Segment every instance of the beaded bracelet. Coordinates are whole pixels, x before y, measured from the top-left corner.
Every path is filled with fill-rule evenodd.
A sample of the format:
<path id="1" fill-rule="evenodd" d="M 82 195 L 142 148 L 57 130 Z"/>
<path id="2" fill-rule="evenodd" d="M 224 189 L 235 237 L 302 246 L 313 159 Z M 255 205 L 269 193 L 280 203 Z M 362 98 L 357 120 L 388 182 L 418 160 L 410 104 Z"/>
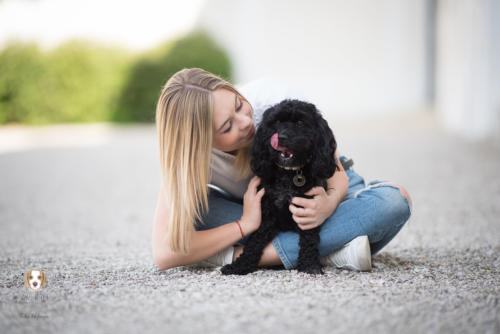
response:
<path id="1" fill-rule="evenodd" d="M 241 227 L 240 222 L 239 220 L 236 220 L 236 224 L 237 223 L 241 233 L 242 237 L 243 238 L 244 238 L 244 234 Z"/>

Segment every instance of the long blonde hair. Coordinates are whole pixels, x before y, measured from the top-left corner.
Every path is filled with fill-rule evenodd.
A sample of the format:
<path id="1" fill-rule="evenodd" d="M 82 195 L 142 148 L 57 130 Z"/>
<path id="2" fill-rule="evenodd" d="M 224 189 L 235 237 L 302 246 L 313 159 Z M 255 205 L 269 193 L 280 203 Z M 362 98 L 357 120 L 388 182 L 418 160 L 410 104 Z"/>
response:
<path id="1" fill-rule="evenodd" d="M 220 88 L 227 89 L 244 98 L 230 83 L 215 75 L 199 68 L 178 70 L 166 83 L 161 92 L 156 109 L 156 123 L 158 136 L 162 182 L 166 196 L 169 220 L 169 225 L 166 237 L 172 251 L 189 254 L 191 236 L 196 222 L 201 221 L 203 213 L 208 211 L 208 188 L 214 126 L 213 121 L 213 91 Z M 234 167 L 241 178 L 249 176 L 251 172 L 249 165 L 249 146 L 238 150 Z"/>

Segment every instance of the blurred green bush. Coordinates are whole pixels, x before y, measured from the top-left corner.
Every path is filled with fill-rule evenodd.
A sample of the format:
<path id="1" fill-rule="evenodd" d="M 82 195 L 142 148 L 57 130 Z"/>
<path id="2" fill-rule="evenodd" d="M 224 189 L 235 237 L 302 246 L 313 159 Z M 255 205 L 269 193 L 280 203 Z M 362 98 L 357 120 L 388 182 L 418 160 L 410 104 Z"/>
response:
<path id="1" fill-rule="evenodd" d="M 124 51 L 114 48 L 108 48 L 88 42 L 75 40 L 68 42 L 49 52 L 43 53 L 33 44 L 14 43 L 7 46 L 0 54 L 0 123 L 46 124 L 50 123 L 106 121 L 110 120 L 110 113 L 117 105 L 117 98 L 121 93 L 131 57 Z"/>
<path id="2" fill-rule="evenodd" d="M 15 122 L 20 122 L 32 118 L 31 114 L 36 112 L 36 109 L 46 109 L 45 103 L 46 101 L 45 97 L 40 98 L 41 94 L 37 88 L 39 80 L 43 78 L 46 71 L 46 62 L 36 45 L 32 44 L 16 44 L 18 43 L 7 46 L 0 55 L 0 123 Z M 47 114 L 47 110 L 42 111 Z"/>
<path id="3" fill-rule="evenodd" d="M 171 75 L 184 68 L 199 67 L 231 81 L 231 65 L 228 57 L 225 52 L 216 45 L 206 33 L 197 31 L 177 40 L 168 42 L 140 56 L 138 60 L 134 62 L 119 101 L 119 105 L 113 118 L 114 121 L 137 121 L 154 122 L 156 103 L 163 86 Z"/>
<path id="4" fill-rule="evenodd" d="M 203 32 L 195 32 L 183 37 L 169 42 L 153 50 L 135 55 L 120 48 L 112 48 L 81 40 L 70 41 L 49 52 L 42 52 L 35 44 L 11 43 L 0 52 L 0 124 L 12 123 L 43 124 L 70 122 L 154 122 L 155 107 L 161 88 L 172 74 L 185 67 L 200 67 L 231 80 L 231 68 L 228 56 Z"/>

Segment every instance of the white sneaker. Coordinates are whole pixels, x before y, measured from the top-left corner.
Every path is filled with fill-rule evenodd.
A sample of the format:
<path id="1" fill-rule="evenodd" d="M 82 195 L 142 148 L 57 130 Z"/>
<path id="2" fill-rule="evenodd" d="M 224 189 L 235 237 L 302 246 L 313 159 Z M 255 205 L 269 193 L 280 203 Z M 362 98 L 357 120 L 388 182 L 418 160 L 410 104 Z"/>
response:
<path id="1" fill-rule="evenodd" d="M 335 266 L 338 268 L 348 269 L 356 271 L 372 271 L 370 246 L 368 236 L 364 235 L 356 238 L 344 245 L 341 249 L 320 259 L 321 264 L 328 266 Z"/>
<path id="2" fill-rule="evenodd" d="M 217 267 L 232 263 L 234 251 L 234 248 L 235 247 L 231 246 L 213 255 L 212 257 L 191 265 L 189 266 L 196 267 Z"/>

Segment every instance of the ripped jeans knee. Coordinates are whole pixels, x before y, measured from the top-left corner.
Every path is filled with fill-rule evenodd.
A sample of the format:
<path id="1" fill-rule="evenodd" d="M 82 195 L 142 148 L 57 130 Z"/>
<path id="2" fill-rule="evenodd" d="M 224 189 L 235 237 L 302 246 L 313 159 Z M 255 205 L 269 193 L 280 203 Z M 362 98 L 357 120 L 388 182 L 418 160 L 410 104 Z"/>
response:
<path id="1" fill-rule="evenodd" d="M 381 180 L 373 180 L 368 183 L 366 187 L 359 190 L 355 192 L 353 197 L 356 198 L 363 192 L 372 189 L 382 187 L 386 187 L 391 188 L 397 190 L 397 192 L 403 199 L 403 203 L 398 203 L 403 205 L 403 207 L 408 209 L 409 213 L 409 216 L 411 216 L 413 212 L 413 204 L 411 199 L 406 196 L 398 185 L 392 182 Z M 399 201 L 394 201 L 395 205 Z M 394 200 L 393 196 L 390 198 Z"/>

